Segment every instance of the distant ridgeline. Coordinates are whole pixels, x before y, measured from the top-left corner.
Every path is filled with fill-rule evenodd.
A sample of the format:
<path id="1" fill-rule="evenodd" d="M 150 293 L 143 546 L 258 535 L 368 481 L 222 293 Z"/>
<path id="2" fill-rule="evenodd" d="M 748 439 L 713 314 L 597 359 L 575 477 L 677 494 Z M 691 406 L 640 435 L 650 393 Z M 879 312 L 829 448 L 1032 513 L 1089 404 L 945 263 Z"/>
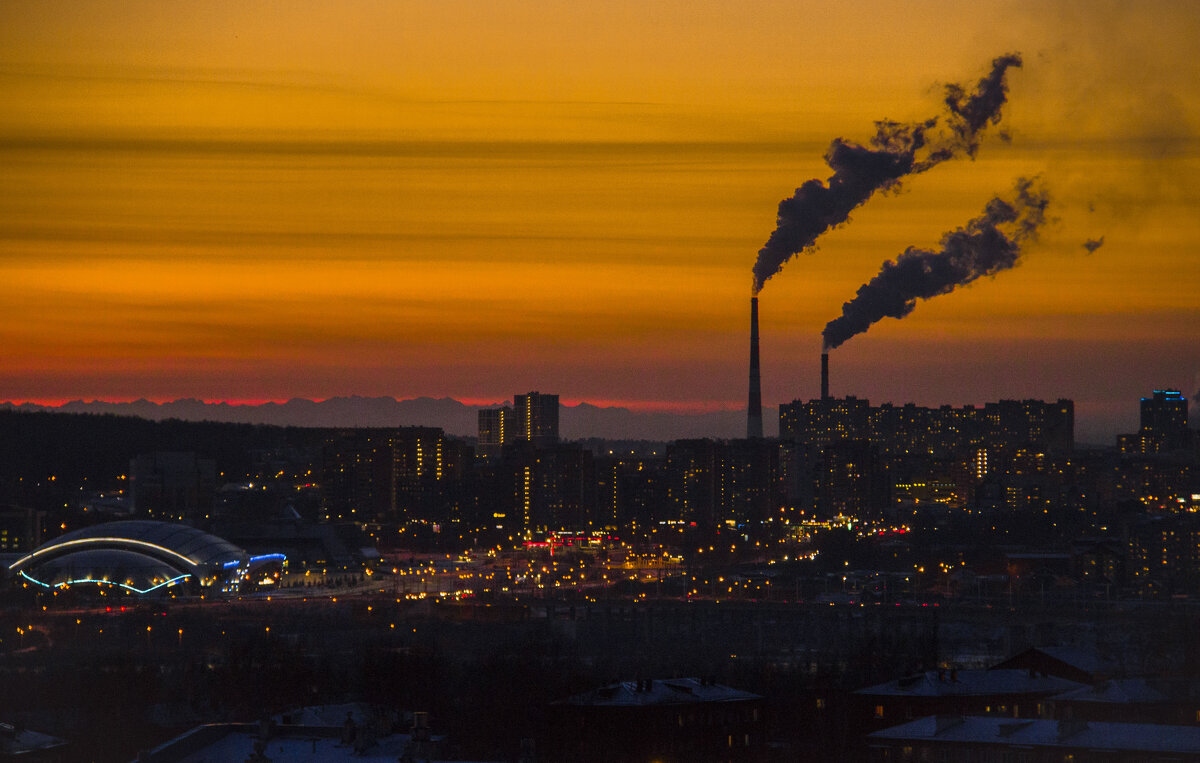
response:
<path id="1" fill-rule="evenodd" d="M 387 397 L 345 396 L 318 401 L 296 398 L 285 402 L 245 403 L 211 402 L 188 398 L 159 403 L 143 399 L 130 402 L 74 401 L 55 407 L 26 404 L 16 405 L 0 403 L 0 408 L 11 407 L 19 410 L 135 416 L 156 421 L 170 419 L 284 426 L 321 427 L 386 427 L 412 425 L 440 426 L 451 435 L 474 435 L 478 406 L 471 406 L 449 398 L 436 399 L 427 397 L 404 400 Z"/>
<path id="2" fill-rule="evenodd" d="M 410 426 L 439 426 L 448 435 L 474 438 L 477 433 L 479 410 L 504 404 L 472 405 L 450 398 L 421 397 L 401 400 L 390 397 L 345 396 L 322 400 L 292 399 L 282 403 L 240 404 L 183 399 L 160 403 L 144 400 L 130 402 L 74 401 L 55 407 L 0 402 L 0 409 L 133 416 L 158 421 L 169 419 L 307 427 L 358 428 Z M 567 439 L 599 438 L 618 440 L 631 438 L 664 441 L 683 438 L 712 437 L 725 438 L 742 437 L 745 432 L 745 410 L 721 410 L 698 413 L 677 413 L 665 411 L 636 411 L 618 406 L 598 406 L 585 403 L 561 406 L 561 435 Z M 772 408 L 763 408 L 768 435 L 773 434 L 776 417 Z"/>

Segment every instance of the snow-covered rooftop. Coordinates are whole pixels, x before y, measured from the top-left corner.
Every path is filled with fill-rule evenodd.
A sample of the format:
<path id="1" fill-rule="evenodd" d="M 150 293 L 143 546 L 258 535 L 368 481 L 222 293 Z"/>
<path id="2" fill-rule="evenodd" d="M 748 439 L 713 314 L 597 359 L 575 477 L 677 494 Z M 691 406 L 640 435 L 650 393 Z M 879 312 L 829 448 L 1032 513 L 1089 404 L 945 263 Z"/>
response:
<path id="1" fill-rule="evenodd" d="M 1035 720 L 1018 720 L 995 716 L 929 716 L 870 734 L 867 738 L 874 740 L 918 741 L 922 740 L 955 743 L 1013 745 L 1067 749 L 1159 753 L 1200 753 L 1200 727 L 1129 723 Z"/>
<path id="2" fill-rule="evenodd" d="M 1145 678 L 1111 679 L 1092 687 L 1085 687 L 1071 690 L 1055 696 L 1050 699 L 1057 701 L 1124 704 L 1129 703 L 1160 703 L 1168 701 L 1167 695 L 1150 685 Z"/>
<path id="3" fill-rule="evenodd" d="M 760 699 L 758 695 L 724 686 L 711 681 L 694 678 L 678 678 L 674 679 L 619 682 L 570 697 L 561 704 L 597 706 L 643 706 L 742 701 Z"/>
<path id="4" fill-rule="evenodd" d="M 991 669 L 987 670 L 936 670 L 901 678 L 858 690 L 856 694 L 879 696 L 970 696 L 1060 693 L 1085 686 L 1067 679 L 1015 669 Z"/>
<path id="5" fill-rule="evenodd" d="M 259 743 L 263 753 L 271 761 L 293 761 L 304 763 L 396 763 L 409 747 L 412 738 L 406 734 L 392 734 L 378 738 L 357 751 L 355 743 L 344 743 L 336 729 L 317 726 L 275 726 L 265 743 L 260 743 L 260 724 L 213 724 L 198 727 L 148 753 L 149 763 L 213 763 L 217 761 L 246 761 Z"/>

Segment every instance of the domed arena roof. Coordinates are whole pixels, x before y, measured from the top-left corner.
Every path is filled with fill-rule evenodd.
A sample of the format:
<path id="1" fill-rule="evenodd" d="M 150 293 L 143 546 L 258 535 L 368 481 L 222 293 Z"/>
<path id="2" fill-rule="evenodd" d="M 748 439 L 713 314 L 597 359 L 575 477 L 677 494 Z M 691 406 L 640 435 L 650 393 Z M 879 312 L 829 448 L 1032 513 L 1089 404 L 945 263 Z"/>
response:
<path id="1" fill-rule="evenodd" d="M 65 589 L 78 585 L 118 587 L 128 593 L 147 594 L 187 582 L 193 587 L 218 585 L 225 591 L 230 583 L 236 584 L 248 563 L 246 552 L 225 540 L 188 526 L 155 521 L 137 520 L 107 523 L 79 529 L 51 540 L 9 566 L 9 573 L 48 589 Z"/>

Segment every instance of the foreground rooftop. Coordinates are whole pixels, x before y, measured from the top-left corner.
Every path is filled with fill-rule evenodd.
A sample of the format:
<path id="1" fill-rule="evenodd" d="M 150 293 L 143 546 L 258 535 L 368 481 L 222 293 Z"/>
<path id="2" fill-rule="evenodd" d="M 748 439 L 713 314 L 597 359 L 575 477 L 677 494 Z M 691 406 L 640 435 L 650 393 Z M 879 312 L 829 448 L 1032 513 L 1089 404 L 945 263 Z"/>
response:
<path id="1" fill-rule="evenodd" d="M 855 694 L 875 696 L 934 697 L 951 696 L 993 696 L 1027 694 L 1056 694 L 1083 687 L 1079 682 L 1024 670 L 1008 669 L 992 669 L 988 670 L 934 670 L 886 682 L 858 690 Z"/>
<path id="2" fill-rule="evenodd" d="M 628 681 L 607 685 L 566 699 L 561 703 L 569 705 L 623 707 L 691 704 L 711 702 L 732 702 L 762 699 L 759 695 L 731 688 L 707 679 L 686 678 L 660 680 Z"/>
<path id="3" fill-rule="evenodd" d="M 870 734 L 867 739 L 872 743 L 886 742 L 909 743 L 922 741 L 957 746 L 995 745 L 1009 747 L 1057 749 L 1065 751 L 1082 749 L 1094 753 L 1163 753 L 1188 755 L 1187 759 L 1200 758 L 1200 727 L 1131 723 L 1038 720 L 1018 720 L 995 716 L 929 716 Z"/>

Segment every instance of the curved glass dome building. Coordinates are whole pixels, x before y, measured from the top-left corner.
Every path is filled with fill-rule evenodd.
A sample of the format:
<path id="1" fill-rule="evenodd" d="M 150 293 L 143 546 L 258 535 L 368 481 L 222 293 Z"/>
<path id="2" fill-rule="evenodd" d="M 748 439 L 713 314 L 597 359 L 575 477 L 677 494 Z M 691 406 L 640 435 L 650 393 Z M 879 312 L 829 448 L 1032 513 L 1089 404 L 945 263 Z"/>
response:
<path id="1" fill-rule="evenodd" d="M 240 590 L 242 582 L 264 563 L 276 563 L 281 556 L 251 557 L 242 549 L 223 539 L 188 526 L 156 521 L 134 520 L 107 523 L 72 531 L 47 542 L 8 567 L 9 574 L 46 589 L 66 590 L 79 586 L 117 589 L 130 594 L 145 595 L 168 591 L 190 593 L 207 591 L 233 593 Z"/>

